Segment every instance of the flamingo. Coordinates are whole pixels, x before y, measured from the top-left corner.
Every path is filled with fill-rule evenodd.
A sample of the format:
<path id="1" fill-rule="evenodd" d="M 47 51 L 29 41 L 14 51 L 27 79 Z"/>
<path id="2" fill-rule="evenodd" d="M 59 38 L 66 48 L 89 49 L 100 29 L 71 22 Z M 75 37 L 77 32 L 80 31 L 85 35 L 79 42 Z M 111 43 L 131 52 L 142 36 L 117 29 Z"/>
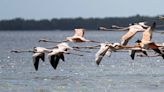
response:
<path id="1" fill-rule="evenodd" d="M 67 44 L 69 43 L 61 43 L 57 45 L 57 48 L 52 49 L 52 52 L 47 54 L 49 55 L 48 56 L 50 63 L 54 69 L 56 69 L 58 65 L 60 59 L 63 61 L 65 61 L 64 56 L 64 54 L 71 54 L 80 56 L 84 56 L 80 54 L 76 54 L 69 52 L 68 51 L 68 50 L 72 50 L 74 49 Z"/>
<path id="2" fill-rule="evenodd" d="M 147 49 L 151 49 L 155 51 L 156 53 L 160 54 L 160 57 L 161 55 L 164 60 L 164 53 L 158 48 L 161 47 L 161 46 L 159 46 L 153 42 L 145 43 L 141 41 L 139 43 L 142 48 Z M 163 47 L 164 46 L 162 46 L 162 47 Z"/>
<path id="3" fill-rule="evenodd" d="M 160 47 L 162 46 L 159 46 L 153 42 L 151 41 L 152 37 L 152 33 L 156 26 L 156 23 L 155 22 L 143 32 L 142 38 L 143 39 L 139 40 L 136 41 L 139 46 L 144 49 L 152 49 L 153 50 L 157 53 L 161 55 L 164 60 L 164 55 L 159 48 Z M 136 51 L 132 51 L 134 55 L 134 53 Z"/>
<path id="4" fill-rule="evenodd" d="M 138 32 L 142 32 L 146 30 L 148 28 L 147 24 L 146 26 L 144 22 L 139 22 L 141 23 L 133 24 L 128 27 L 129 31 L 121 37 L 121 45 L 127 45 L 128 41 Z"/>
<path id="5" fill-rule="evenodd" d="M 70 37 L 66 37 L 66 39 L 60 42 L 56 41 L 52 41 L 44 39 L 40 39 L 39 42 L 50 42 L 55 43 L 68 42 L 91 42 L 100 43 L 100 42 L 92 40 L 85 39 L 84 37 L 85 29 L 81 28 L 77 29 L 74 29 L 74 35 Z"/>
<path id="6" fill-rule="evenodd" d="M 36 72 L 38 69 L 39 63 L 39 59 L 42 59 L 40 60 L 45 61 L 45 53 L 48 52 L 48 53 L 52 51 L 51 50 L 41 47 L 34 47 L 34 53 L 32 57 L 33 57 L 33 62 Z"/>
<path id="7" fill-rule="evenodd" d="M 118 43 L 101 43 L 100 45 L 100 49 L 98 51 L 95 55 L 95 60 L 97 65 L 99 65 L 103 57 L 106 55 L 109 57 L 111 56 L 112 52 L 112 51 L 116 51 L 116 49 L 119 48 L 117 47 L 121 45 Z"/>
<path id="8" fill-rule="evenodd" d="M 79 48 L 77 49 L 82 48 L 87 48 L 92 49 L 99 48 L 98 52 L 95 54 L 95 60 L 97 65 L 99 65 L 103 57 L 106 55 L 109 57 L 111 56 L 112 51 L 116 51 L 116 49 L 119 49 L 120 43 L 114 43 L 104 42 L 106 43 L 102 43 L 98 45 L 94 46 L 77 46 L 73 48 Z"/>
<path id="9" fill-rule="evenodd" d="M 24 52 L 31 52 L 35 54 L 32 55 L 34 67 L 37 72 L 39 65 L 39 60 L 41 59 L 44 63 L 45 59 L 45 53 L 48 53 L 52 51 L 43 47 L 34 47 L 33 50 L 12 50 L 11 52 L 19 53 Z"/>

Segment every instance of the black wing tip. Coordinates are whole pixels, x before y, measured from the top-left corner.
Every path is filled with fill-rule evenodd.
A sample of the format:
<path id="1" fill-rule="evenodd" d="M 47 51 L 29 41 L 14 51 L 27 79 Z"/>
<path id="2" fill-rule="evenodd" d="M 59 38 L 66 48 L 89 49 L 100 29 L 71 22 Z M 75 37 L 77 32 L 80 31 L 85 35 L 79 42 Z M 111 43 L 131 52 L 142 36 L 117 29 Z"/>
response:
<path id="1" fill-rule="evenodd" d="M 38 70 L 39 64 L 39 57 L 33 57 L 33 64 L 36 71 Z"/>
<path id="2" fill-rule="evenodd" d="M 134 57 L 136 56 L 130 55 L 132 60 L 134 60 Z"/>
<path id="3" fill-rule="evenodd" d="M 51 65 L 55 71 L 57 69 L 57 65 L 55 65 L 51 64 Z"/>
<path id="4" fill-rule="evenodd" d="M 97 66 L 101 65 L 100 64 L 100 62 L 96 62 Z"/>
<path id="5" fill-rule="evenodd" d="M 50 57 L 50 63 L 52 67 L 56 70 L 58 65 L 59 61 L 60 58 L 54 55 Z"/>
<path id="6" fill-rule="evenodd" d="M 135 56 L 136 55 L 131 55 L 131 59 L 134 60 Z"/>
<path id="7" fill-rule="evenodd" d="M 131 57 L 132 61 L 133 60 L 135 59 Z"/>
<path id="8" fill-rule="evenodd" d="M 36 71 L 38 71 L 38 68 L 35 68 Z"/>
<path id="9" fill-rule="evenodd" d="M 59 58 L 62 59 L 63 62 L 65 62 L 64 54 L 61 54 Z"/>
<path id="10" fill-rule="evenodd" d="M 38 70 L 38 64 L 34 64 L 34 67 L 37 72 Z"/>

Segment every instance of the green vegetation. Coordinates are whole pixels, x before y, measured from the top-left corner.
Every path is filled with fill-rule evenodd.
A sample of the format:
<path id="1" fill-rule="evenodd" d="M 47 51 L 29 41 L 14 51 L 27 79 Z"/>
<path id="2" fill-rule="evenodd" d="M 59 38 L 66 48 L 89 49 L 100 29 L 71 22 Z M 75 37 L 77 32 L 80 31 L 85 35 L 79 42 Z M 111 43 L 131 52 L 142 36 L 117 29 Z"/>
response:
<path id="1" fill-rule="evenodd" d="M 136 15 L 137 16 L 125 17 L 117 17 L 99 18 L 86 18 L 88 19 L 80 18 L 69 18 L 55 19 L 55 18 L 50 20 L 46 19 L 39 20 L 35 20 L 31 19 L 32 20 L 28 20 L 21 18 L 17 18 L 9 20 L 1 20 L 0 23 L 0 30 L 71 30 L 75 28 L 79 28 L 79 27 L 91 30 L 95 30 L 99 28 L 97 27 L 103 26 L 109 28 L 113 25 L 126 26 L 128 26 L 130 22 L 131 23 L 132 23 L 144 21 L 151 22 L 156 21 L 158 25 L 164 24 L 164 21 L 159 20 L 159 18 L 157 17 L 152 17 Z M 160 27 L 157 29 L 164 29 L 164 27 Z"/>

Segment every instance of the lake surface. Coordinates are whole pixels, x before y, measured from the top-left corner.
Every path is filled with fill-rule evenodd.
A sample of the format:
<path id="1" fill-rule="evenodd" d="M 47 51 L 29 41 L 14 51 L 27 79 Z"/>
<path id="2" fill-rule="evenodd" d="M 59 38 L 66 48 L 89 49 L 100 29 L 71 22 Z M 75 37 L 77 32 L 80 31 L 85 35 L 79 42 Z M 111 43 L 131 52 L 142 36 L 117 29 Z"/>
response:
<path id="1" fill-rule="evenodd" d="M 40 62 L 39 70 L 35 71 L 32 61 L 32 53 L 9 53 L 13 49 L 31 49 L 35 46 L 51 47 L 56 45 L 51 43 L 39 43 L 38 40 L 42 38 L 46 38 L 51 39 L 56 41 L 61 40 L 68 36 L 72 36 L 74 31 L 28 31 L 30 32 L 24 31 L 13 31 L 15 32 L 7 31 L 0 31 L 0 88 L 0 92 L 164 92 L 164 60 L 160 57 L 154 57 L 150 58 L 146 57 L 136 57 L 135 60 L 131 60 L 131 59 L 127 52 L 122 52 L 112 53 L 112 57 L 104 57 L 99 67 L 95 63 L 95 54 L 99 49 L 92 50 L 88 50 L 93 52 L 91 53 L 85 53 L 83 52 L 79 54 L 84 54 L 83 57 L 72 55 L 65 55 L 66 62 L 60 62 L 56 70 L 52 68 L 47 58 L 46 57 L 46 62 Z M 120 32 L 98 31 L 87 31 L 85 35 L 86 38 L 104 42 L 106 41 L 115 42 L 119 42 L 121 36 L 126 32 Z M 158 33 L 154 33 L 153 37 L 153 41 L 158 42 L 164 42 L 164 35 Z M 97 45 L 93 43 L 68 43 L 72 46 L 76 46 L 78 45 L 82 46 Z M 134 44 L 135 40 L 140 39 L 142 34 L 139 33 L 131 40 L 130 44 Z M 74 53 L 79 53 L 78 51 Z"/>

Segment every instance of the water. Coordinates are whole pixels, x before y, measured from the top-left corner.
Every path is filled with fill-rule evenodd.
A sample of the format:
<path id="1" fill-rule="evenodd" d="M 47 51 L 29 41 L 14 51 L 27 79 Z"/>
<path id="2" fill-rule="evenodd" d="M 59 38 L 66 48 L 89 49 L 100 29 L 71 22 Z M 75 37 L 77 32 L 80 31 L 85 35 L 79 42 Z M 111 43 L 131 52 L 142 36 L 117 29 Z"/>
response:
<path id="1" fill-rule="evenodd" d="M 136 57 L 134 61 L 129 57 L 128 52 L 113 53 L 111 57 L 104 57 L 99 67 L 95 64 L 94 57 L 97 50 L 89 50 L 93 53 L 80 53 L 85 55 L 83 57 L 71 55 L 65 55 L 66 62 L 60 62 L 58 67 L 55 71 L 50 65 L 47 58 L 45 63 L 41 62 L 38 71 L 35 71 L 32 62 L 32 53 L 21 53 L 16 54 L 14 53 L 10 53 L 10 50 L 15 49 L 30 49 L 35 46 L 51 47 L 55 45 L 55 44 L 42 43 L 38 43 L 38 40 L 42 38 L 48 38 L 54 40 L 63 40 L 65 37 L 74 35 L 72 31 L 29 31 L 31 32 L 23 31 L 24 32 L 18 31 L 13 32 L 7 31 L 0 31 L 0 43 L 1 41 L 0 48 L 0 92 L 163 92 L 164 88 L 164 60 L 160 57 L 146 58 Z M 93 39 L 104 42 L 107 41 L 115 42 L 119 42 L 120 38 L 125 32 L 91 31 L 86 31 L 85 37 L 89 39 Z M 154 33 L 153 37 L 153 41 L 158 42 L 164 42 L 164 36 L 158 33 Z M 78 45 L 86 46 L 89 45 L 97 45 L 92 43 L 81 43 L 73 44 L 75 43 L 70 43 L 71 46 Z M 141 37 L 139 32 L 132 40 L 130 44 L 133 44 L 137 39 Z"/>

